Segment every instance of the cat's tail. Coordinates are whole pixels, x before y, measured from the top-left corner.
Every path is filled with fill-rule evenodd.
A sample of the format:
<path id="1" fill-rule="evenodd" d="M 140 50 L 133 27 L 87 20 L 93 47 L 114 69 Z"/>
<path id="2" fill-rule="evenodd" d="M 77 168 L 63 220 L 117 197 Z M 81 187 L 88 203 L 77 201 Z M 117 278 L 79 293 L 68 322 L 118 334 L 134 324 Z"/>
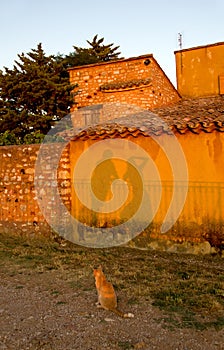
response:
<path id="1" fill-rule="evenodd" d="M 125 313 L 115 308 L 116 309 L 112 309 L 111 311 L 119 316 L 123 318 L 133 318 L 134 316 L 134 314 L 130 313 Z"/>

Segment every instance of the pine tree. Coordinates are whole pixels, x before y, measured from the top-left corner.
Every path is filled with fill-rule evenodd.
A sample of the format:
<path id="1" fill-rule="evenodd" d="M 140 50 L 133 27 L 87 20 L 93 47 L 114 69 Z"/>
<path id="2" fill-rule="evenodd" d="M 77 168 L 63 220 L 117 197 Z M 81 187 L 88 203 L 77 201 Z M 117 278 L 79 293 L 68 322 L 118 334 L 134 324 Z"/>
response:
<path id="1" fill-rule="evenodd" d="M 90 46 L 90 48 L 83 48 L 75 46 L 73 46 L 75 51 L 66 56 L 65 58 L 68 67 L 75 66 L 79 66 L 89 64 L 96 63 L 104 61 L 117 60 L 119 59 L 120 52 L 116 52 L 119 48 L 119 46 L 113 47 L 113 43 L 106 45 L 103 44 L 104 40 L 104 38 L 102 38 L 98 39 L 98 35 L 95 35 L 91 42 L 87 40 L 87 42 Z"/>
<path id="2" fill-rule="evenodd" d="M 10 131 L 22 144 L 25 140 L 30 139 L 27 135 L 34 134 L 46 134 L 51 128 L 54 123 L 69 113 L 69 107 L 73 104 L 73 99 L 71 92 L 74 87 L 70 86 L 68 73 L 66 69 L 64 61 L 51 56 L 46 56 L 42 48 L 42 44 L 38 44 L 37 49 L 32 49 L 30 53 L 18 55 L 19 60 L 15 62 L 13 69 L 5 68 L 5 72 L 0 71 L 0 133 L 4 133 Z"/>
<path id="3" fill-rule="evenodd" d="M 114 45 L 113 43 L 106 45 L 103 44 L 104 38 L 98 39 L 98 35 L 95 35 L 92 41 L 93 42 L 91 42 L 87 40 L 87 42 L 91 47 L 90 51 L 91 50 L 93 54 L 94 55 L 101 61 L 103 61 L 116 60 L 120 54 L 120 52 L 116 52 L 119 48 L 119 46 L 117 46 L 113 48 L 112 46 Z"/>

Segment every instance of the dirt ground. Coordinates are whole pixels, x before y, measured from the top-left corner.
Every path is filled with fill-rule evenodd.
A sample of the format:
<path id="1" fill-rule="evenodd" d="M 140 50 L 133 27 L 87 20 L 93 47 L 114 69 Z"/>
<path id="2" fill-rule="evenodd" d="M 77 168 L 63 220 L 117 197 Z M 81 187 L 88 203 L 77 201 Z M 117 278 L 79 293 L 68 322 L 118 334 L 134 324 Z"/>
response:
<path id="1" fill-rule="evenodd" d="M 75 261 L 71 261 L 75 269 L 58 264 L 58 269 L 50 268 L 35 267 L 31 264 L 27 266 L 16 258 L 20 253 L 16 247 L 7 250 L 8 257 L 13 249 L 14 261 L 10 255 L 0 266 L 0 349 L 15 350 L 37 350 L 41 349 L 48 350 L 79 350 L 129 349 L 184 350 L 219 350 L 224 349 L 224 328 L 217 329 L 213 327 L 201 330 L 195 328 L 179 326 L 174 327 L 172 323 L 167 322 L 167 313 L 154 306 L 150 297 L 140 297 L 144 293 L 140 292 L 136 302 L 131 302 L 128 289 L 119 288 L 118 295 L 119 308 L 126 312 L 132 312 L 136 317 L 128 319 L 123 319 L 110 312 L 97 308 L 95 304 L 97 298 L 91 268 L 86 269 L 80 279 L 79 275 L 84 268 L 80 262 L 81 269 L 76 269 Z M 26 255 L 26 259 L 35 258 L 30 252 L 31 256 Z"/>
<path id="2" fill-rule="evenodd" d="M 163 327 L 163 313 L 149 304 L 128 305 L 128 311 L 134 313 L 135 317 L 131 319 L 123 319 L 104 310 L 97 309 L 95 305 L 96 297 L 93 281 L 88 281 L 86 290 L 76 290 L 73 285 L 74 276 L 71 272 L 50 271 L 41 273 L 22 273 L 9 276 L 1 275 L 0 314 L 1 318 L 0 323 L 1 334 L 0 339 L 0 349 L 15 350 L 36 349 L 73 350 L 129 349 L 188 350 L 219 350 L 224 349 L 224 330 L 217 331 L 213 329 L 202 331 L 187 329 L 170 330 Z M 125 295 L 120 295 L 120 308 L 127 309 L 125 302 Z"/>

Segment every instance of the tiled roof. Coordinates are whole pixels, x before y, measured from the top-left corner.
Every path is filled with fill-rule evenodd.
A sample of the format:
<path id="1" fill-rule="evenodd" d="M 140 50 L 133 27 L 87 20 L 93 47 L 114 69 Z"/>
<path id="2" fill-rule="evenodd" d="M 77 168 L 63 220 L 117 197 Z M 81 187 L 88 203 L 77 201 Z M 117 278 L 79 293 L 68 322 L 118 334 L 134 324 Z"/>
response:
<path id="1" fill-rule="evenodd" d="M 172 132 L 182 134 L 189 132 L 197 134 L 204 132 L 210 133 L 216 130 L 224 133 L 224 96 L 222 96 L 209 98 L 183 100 L 172 106 L 156 109 L 150 112 L 146 111 L 136 114 L 126 116 L 99 124 L 83 128 L 76 132 L 70 130 L 63 132 L 63 137 L 68 140 L 68 139 L 75 140 L 79 139 L 84 140 L 90 139 L 123 138 L 130 136 L 136 137 L 139 135 L 149 136 L 150 135 L 160 135 L 164 133 L 168 134 Z"/>
<path id="2" fill-rule="evenodd" d="M 173 130 L 182 133 L 189 131 L 196 133 L 200 133 L 202 131 L 207 132 L 211 132 L 217 130 L 221 132 L 224 131 L 224 96 L 217 96 L 215 97 L 201 98 L 189 99 L 185 99 L 174 105 L 156 109 L 153 112 L 163 119 L 171 126 Z"/>
<path id="3" fill-rule="evenodd" d="M 145 113 L 140 113 L 137 115 L 132 115 L 119 118 L 104 123 L 89 127 L 81 131 L 76 135 L 72 137 L 72 141 L 73 140 L 79 139 L 86 140 L 90 138 L 93 139 L 120 138 L 124 138 L 131 135 L 131 136 L 136 137 L 140 135 L 146 136 L 152 134 L 159 135 L 163 133 L 170 133 L 170 127 L 165 123 L 159 121 L 162 121 L 155 117 L 153 113 L 147 112 Z"/>
<path id="4" fill-rule="evenodd" d="M 107 83 L 100 86 L 100 90 L 102 91 L 113 90 L 124 89 L 142 86 L 144 85 L 148 85 L 151 83 L 151 79 L 149 78 L 145 78 L 147 79 L 134 79 L 126 81 L 120 81 L 111 83 Z"/>

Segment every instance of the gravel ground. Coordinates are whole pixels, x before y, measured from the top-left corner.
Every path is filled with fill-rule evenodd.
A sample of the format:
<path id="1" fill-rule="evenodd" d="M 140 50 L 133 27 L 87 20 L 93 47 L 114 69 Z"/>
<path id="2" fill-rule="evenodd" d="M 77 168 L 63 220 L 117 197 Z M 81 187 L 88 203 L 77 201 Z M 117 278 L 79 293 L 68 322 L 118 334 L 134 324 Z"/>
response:
<path id="1" fill-rule="evenodd" d="M 11 270 L 9 274 L 5 270 L 0 272 L 1 281 L 0 290 L 0 349 L 15 350 L 36 349 L 73 350 L 129 349 L 186 350 L 219 350 L 224 349 L 224 329 L 217 331 L 213 329 L 198 331 L 193 329 L 165 327 L 164 319 L 165 315 L 158 309 L 152 306 L 150 300 L 139 301 L 136 305 L 128 303 L 126 295 L 122 292 L 118 295 L 120 309 L 134 313 L 135 317 L 131 319 L 123 319 L 111 313 L 101 309 L 97 309 L 95 305 L 96 299 L 96 294 L 93 277 L 87 276 L 85 285 L 80 286 L 72 271 L 57 270 L 43 271 Z"/>

